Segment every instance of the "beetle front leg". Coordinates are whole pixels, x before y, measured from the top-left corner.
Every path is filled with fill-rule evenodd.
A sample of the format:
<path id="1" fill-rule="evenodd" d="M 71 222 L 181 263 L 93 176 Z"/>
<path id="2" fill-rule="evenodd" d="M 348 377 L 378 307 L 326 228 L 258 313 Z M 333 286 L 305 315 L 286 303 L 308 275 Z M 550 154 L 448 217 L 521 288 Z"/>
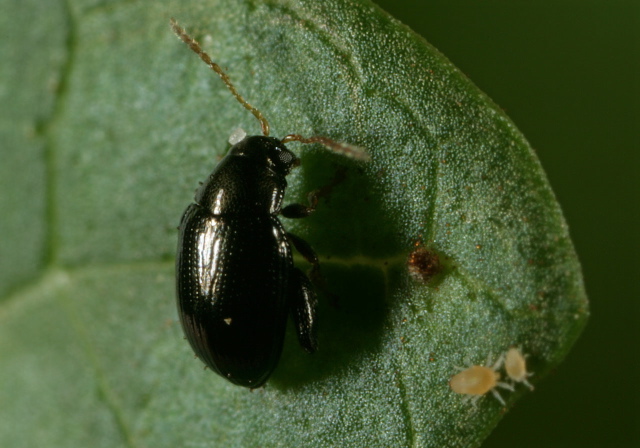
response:
<path id="1" fill-rule="evenodd" d="M 294 219 L 307 217 L 315 211 L 317 205 L 318 199 L 318 190 L 314 190 L 308 194 L 307 199 L 308 197 L 309 206 L 305 206 L 301 204 L 291 204 L 285 207 L 281 210 L 281 214 L 285 217 Z"/>
<path id="2" fill-rule="evenodd" d="M 313 353 L 317 350 L 316 327 L 316 314 L 317 298 L 310 281 L 303 272 L 293 266 L 290 278 L 289 300 L 291 311 L 300 345 L 309 353 Z"/>

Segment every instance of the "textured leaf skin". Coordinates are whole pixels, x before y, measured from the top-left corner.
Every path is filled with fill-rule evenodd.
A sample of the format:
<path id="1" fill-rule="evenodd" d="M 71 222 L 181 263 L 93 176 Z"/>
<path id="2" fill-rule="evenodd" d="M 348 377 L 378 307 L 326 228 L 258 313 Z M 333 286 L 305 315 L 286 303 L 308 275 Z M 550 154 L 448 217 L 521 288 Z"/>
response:
<path id="1" fill-rule="evenodd" d="M 3 189 L 30 191 L 25 199 L 2 196 L 4 209 L 12 211 L 1 244 L 12 257 L 2 257 L 0 327 L 0 403 L 0 446 L 477 446 L 504 414 L 499 402 L 487 396 L 474 407 L 448 389 L 448 379 L 467 361 L 478 363 L 517 344 L 528 354 L 534 384 L 561 361 L 587 321 L 588 309 L 579 266 L 560 210 L 532 149 L 504 113 L 426 42 L 367 1 L 228 1 L 186 2 L 68 2 L 53 13 L 35 14 L 36 5 L 12 3 L 7 28 L 24 35 L 24 51 L 16 56 L 10 41 L 2 41 L 3 56 L 32 76 L 33 96 L 19 93 L 24 78 L 3 67 L 2 82 L 15 88 L 2 91 L 21 114 L 3 116 L 1 130 L 7 139 L 12 168 L 3 167 Z M 324 188 L 317 213 L 302 221 L 282 220 L 287 228 L 308 240 L 320 254 L 326 283 L 339 302 L 321 301 L 318 354 L 305 355 L 289 330 L 281 363 L 266 387 L 252 393 L 203 370 L 182 338 L 175 311 L 173 268 L 177 223 L 195 188 L 227 149 L 226 138 L 237 125 L 258 134 L 257 122 L 233 100 L 217 78 L 169 32 L 168 17 L 175 17 L 229 73 L 240 92 L 268 116 L 275 136 L 295 133 L 324 135 L 368 148 L 373 160 L 365 166 L 313 147 L 292 147 L 302 156 L 302 166 L 291 176 L 287 201 L 302 201 L 309 190 Z M 417 242 L 440 257 L 443 270 L 425 284 L 409 276 L 406 263 Z M 11 174 L 24 170 L 22 157 L 34 161 L 33 180 Z M 519 388 L 505 397 L 509 406 L 526 388 Z"/>

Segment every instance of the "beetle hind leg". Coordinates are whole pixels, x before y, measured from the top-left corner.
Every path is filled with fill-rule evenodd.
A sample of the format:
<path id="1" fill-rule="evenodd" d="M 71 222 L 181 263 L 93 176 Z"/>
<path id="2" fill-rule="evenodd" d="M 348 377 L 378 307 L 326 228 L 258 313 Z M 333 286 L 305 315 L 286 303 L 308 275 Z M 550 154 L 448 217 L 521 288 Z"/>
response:
<path id="1" fill-rule="evenodd" d="M 301 345 L 307 352 L 311 353 L 315 352 L 317 348 L 316 329 L 316 315 L 317 297 L 311 282 L 317 283 L 321 277 L 318 257 L 309 244 L 301 238 L 291 233 L 287 233 L 287 237 L 290 242 L 296 249 L 312 266 L 310 273 L 311 281 L 300 269 L 293 267 L 290 277 L 291 279 L 289 297 L 292 313 L 299 341 Z"/>
<path id="2" fill-rule="evenodd" d="M 289 297 L 292 315 L 296 329 L 300 345 L 309 353 L 314 353 L 317 349 L 316 324 L 316 315 L 317 297 L 309 280 L 305 274 L 297 268 L 293 267 L 291 274 L 291 279 Z"/>

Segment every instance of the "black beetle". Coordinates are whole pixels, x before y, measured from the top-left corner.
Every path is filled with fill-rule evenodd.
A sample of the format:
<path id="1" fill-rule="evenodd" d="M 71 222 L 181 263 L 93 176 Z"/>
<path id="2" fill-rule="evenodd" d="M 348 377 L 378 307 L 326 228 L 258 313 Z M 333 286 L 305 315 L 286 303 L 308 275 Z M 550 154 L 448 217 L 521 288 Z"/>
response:
<path id="1" fill-rule="evenodd" d="M 172 18 L 171 25 L 175 33 L 219 75 L 239 102 L 256 116 L 261 124 L 264 136 L 249 136 L 235 144 L 196 193 L 195 202 L 186 209 L 180 224 L 176 265 L 178 310 L 184 333 L 195 353 L 208 367 L 235 384 L 255 389 L 265 383 L 277 365 L 282 349 L 288 313 L 292 313 L 300 344 L 310 354 L 316 350 L 316 295 L 307 276 L 293 265 L 290 243 L 312 264 L 312 278 L 318 278 L 319 268 L 317 256 L 305 241 L 285 231 L 278 217 L 301 218 L 313 212 L 317 200 L 314 194 L 309 195 L 310 206 L 295 204 L 282 208 L 287 174 L 301 162 L 284 144 L 289 141 L 316 142 L 356 158 L 364 159 L 367 155 L 359 148 L 335 142 L 325 137 L 304 138 L 293 133 L 280 140 L 268 136 L 270 126 L 262 114 L 239 95 L 225 74 L 184 30 Z"/>

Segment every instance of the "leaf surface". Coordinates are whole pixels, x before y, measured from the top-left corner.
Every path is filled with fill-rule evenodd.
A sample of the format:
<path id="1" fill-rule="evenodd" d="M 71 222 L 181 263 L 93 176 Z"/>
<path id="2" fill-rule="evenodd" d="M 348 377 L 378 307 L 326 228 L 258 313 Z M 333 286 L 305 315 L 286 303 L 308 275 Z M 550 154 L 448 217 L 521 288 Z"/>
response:
<path id="1" fill-rule="evenodd" d="M 517 344 L 527 354 L 534 384 L 562 360 L 587 320 L 588 308 L 579 265 L 562 214 L 532 149 L 507 116 L 428 43 L 367 1 L 262 1 L 205 0 L 186 2 L 72 2 L 48 15 L 28 13 L 27 6 L 10 3 L 17 20 L 5 24 L 18 36 L 29 20 L 34 21 L 15 48 L 2 42 L 3 57 L 31 77 L 2 68 L 3 99 L 15 100 L 17 115 L 3 115 L 0 131 L 8 143 L 9 163 L 2 167 L 4 189 L 18 192 L 0 199 L 10 218 L 3 225 L 0 324 L 0 403 L 0 441 L 0 446 L 477 446 L 503 415 L 505 409 L 488 394 L 475 405 L 449 389 L 448 379 L 467 363 L 482 364 Z M 183 339 L 175 309 L 173 267 L 177 223 L 195 188 L 228 149 L 227 138 L 237 126 L 259 134 L 258 122 L 234 100 L 216 76 L 169 31 L 169 17 L 175 17 L 227 71 L 238 90 L 270 119 L 273 135 L 322 135 L 367 148 L 373 160 L 363 165 L 317 147 L 289 144 L 302 158 L 302 166 L 290 176 L 286 201 L 303 201 L 310 190 L 322 191 L 317 213 L 305 220 L 282 220 L 287 229 L 306 239 L 319 253 L 329 293 L 321 294 L 319 350 L 313 357 L 301 351 L 290 328 L 279 367 L 265 387 L 250 393 L 201 368 Z M 527 389 L 517 384 L 515 393 L 502 394 L 509 406 Z M 422 280 L 409 271 L 423 273 L 429 261 L 439 266 Z M 26 81 L 32 88 L 29 96 L 16 87 Z M 33 169 L 25 180 L 24 165 L 33 162 Z"/>

